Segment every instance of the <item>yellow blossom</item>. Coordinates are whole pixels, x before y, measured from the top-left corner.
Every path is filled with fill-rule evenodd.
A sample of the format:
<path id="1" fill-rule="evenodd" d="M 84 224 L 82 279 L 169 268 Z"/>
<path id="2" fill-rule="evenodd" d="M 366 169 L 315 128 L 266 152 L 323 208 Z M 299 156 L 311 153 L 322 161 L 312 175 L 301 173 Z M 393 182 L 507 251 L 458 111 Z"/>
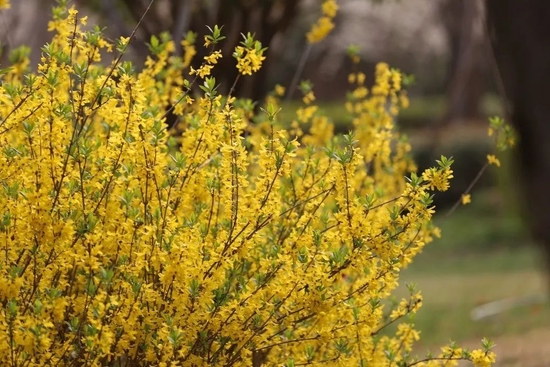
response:
<path id="1" fill-rule="evenodd" d="M 192 67 L 190 67 L 190 74 L 192 75 L 196 74 L 197 75 L 202 79 L 203 79 L 211 74 L 211 70 L 213 69 L 213 66 L 209 64 L 204 64 L 200 66 L 199 69 L 195 69 Z"/>
<path id="2" fill-rule="evenodd" d="M 317 111 L 319 107 L 315 106 L 309 106 L 307 107 L 298 109 L 296 112 L 297 117 L 300 122 L 305 123 L 309 121 Z"/>
<path id="3" fill-rule="evenodd" d="M 357 84 L 359 85 L 363 85 L 365 83 L 366 75 L 364 73 L 360 72 L 358 73 L 357 74 Z"/>
<path id="4" fill-rule="evenodd" d="M 408 108 L 410 104 L 409 98 L 408 98 L 407 94 L 402 91 L 402 92 L 399 96 L 399 101 L 401 108 Z"/>
<path id="5" fill-rule="evenodd" d="M 461 201 L 463 205 L 467 205 L 467 204 L 471 203 L 471 196 L 470 194 L 466 194 L 461 196 Z"/>
<path id="6" fill-rule="evenodd" d="M 78 10 L 56 7 L 56 18 L 49 23 L 54 38 L 44 47 L 37 73 L 30 69 L 24 51 L 2 76 L 3 86 L 0 96 L 1 151 L 0 232 L 3 242 L 0 264 L 0 365 L 32 365 L 114 364 L 131 355 L 136 364 L 165 366 L 188 365 L 248 365 L 257 350 L 266 350 L 264 365 L 284 365 L 292 355 L 295 365 L 329 364 L 390 366 L 410 358 L 410 365 L 419 361 L 409 356 L 421 334 L 407 320 L 422 307 L 422 295 L 414 289 L 393 308 L 387 300 L 400 283 L 400 273 L 440 231 L 433 223 L 432 189 L 446 190 L 452 177 L 451 160 L 444 158 L 420 174 L 410 155 L 412 145 L 397 132 L 392 113 L 399 113 L 401 90 L 399 71 L 380 63 L 368 92 L 364 74 L 356 72 L 345 103 L 353 125 L 349 134 L 335 136 L 332 120 L 314 104 L 315 94 L 308 88 L 303 98 L 305 105 L 288 113 L 288 121 L 277 121 L 282 85 L 261 102 L 222 94 L 211 75 L 223 53 L 212 50 L 197 69 L 190 68 L 196 35 L 189 33 L 183 43 L 184 59 L 174 57 L 174 43 L 166 33 L 150 42 L 155 51 L 140 66 L 122 59 L 115 69 L 101 61 L 101 55 L 113 45 L 99 30 L 86 34 L 77 23 Z M 243 76 L 258 71 L 264 60 L 262 45 L 249 33 L 234 51 L 238 70 Z M 471 360 L 481 367 L 494 362 L 494 354 L 473 352 Z M 334 1 L 323 2 L 323 16 L 331 23 L 337 8 Z M 115 44 L 122 54 L 129 39 L 121 37 Z M 460 348 L 448 347 L 445 352 L 461 353 Z M 394 322 L 398 329 L 385 328 Z"/>
<path id="7" fill-rule="evenodd" d="M 333 23 L 331 18 L 325 16 L 320 18 L 312 27 L 311 30 L 307 33 L 306 37 L 309 43 L 313 44 L 321 41 L 326 38 L 326 37 L 331 31 L 334 27 L 334 23 Z"/>
<path id="8" fill-rule="evenodd" d="M 335 0 L 327 0 L 323 2 L 322 6 L 322 10 L 323 14 L 327 16 L 327 17 L 334 18 L 336 15 L 338 8 L 338 6 Z"/>
<path id="9" fill-rule="evenodd" d="M 184 50 L 183 61 L 183 63 L 184 67 L 188 67 L 190 65 L 193 58 L 196 54 L 197 52 L 195 46 L 192 44 L 187 40 L 183 40 L 182 42 L 182 46 Z"/>
<path id="10" fill-rule="evenodd" d="M 222 56 L 221 51 L 217 50 L 219 51 L 215 51 L 208 55 L 204 57 L 204 60 L 208 63 L 213 65 L 218 63 L 218 59 L 222 58 Z"/>
<path id="11" fill-rule="evenodd" d="M 471 352 L 471 355 L 472 361 L 475 367 L 490 367 L 496 362 L 495 353 L 490 351 L 489 352 L 485 352 L 481 350 L 475 350 Z"/>
<path id="12" fill-rule="evenodd" d="M 494 155 L 490 155 L 492 154 L 488 155 L 487 156 L 487 160 L 489 164 L 492 164 L 498 166 L 496 167 L 500 167 L 501 164 L 499 159 Z"/>
<path id="13" fill-rule="evenodd" d="M 277 84 L 275 87 L 275 94 L 280 97 L 284 96 L 285 92 L 285 87 L 281 85 Z"/>
<path id="14" fill-rule="evenodd" d="M 311 104 L 314 100 L 315 102 L 315 96 L 313 92 L 314 91 L 309 91 L 311 92 L 306 93 L 303 98 L 303 102 L 307 105 Z"/>
<path id="15" fill-rule="evenodd" d="M 127 47 L 127 46 L 130 42 L 130 37 L 119 36 L 119 42 L 122 47 Z"/>
<path id="16" fill-rule="evenodd" d="M 310 30 L 306 35 L 307 40 L 311 44 L 317 43 L 326 38 L 326 37 L 334 27 L 333 19 L 336 15 L 338 8 L 338 6 L 335 0 L 325 0 L 321 7 L 323 16 L 318 19 L 316 23 L 313 24 Z"/>
<path id="17" fill-rule="evenodd" d="M 265 56 L 263 56 L 263 52 L 256 49 L 247 49 L 241 46 L 236 46 L 236 53 L 241 56 L 237 57 L 237 61 L 238 59 L 237 68 L 242 75 L 252 75 L 253 72 L 257 72 L 260 68 L 262 64 L 263 60 L 265 60 Z"/>
<path id="18" fill-rule="evenodd" d="M 447 169 L 445 170 L 429 169 L 424 172 L 422 177 L 428 184 L 431 189 L 436 189 L 443 192 L 447 190 L 450 184 L 449 180 L 453 177 L 452 170 Z"/>

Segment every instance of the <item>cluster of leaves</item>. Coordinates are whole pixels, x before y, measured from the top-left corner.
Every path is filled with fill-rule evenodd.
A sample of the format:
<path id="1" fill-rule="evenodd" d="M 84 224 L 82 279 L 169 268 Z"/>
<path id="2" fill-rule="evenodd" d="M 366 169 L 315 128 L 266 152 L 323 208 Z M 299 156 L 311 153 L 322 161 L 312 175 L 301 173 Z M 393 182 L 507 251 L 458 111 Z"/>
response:
<path id="1" fill-rule="evenodd" d="M 439 354 L 420 360 L 412 355 L 413 343 L 420 338 L 411 317 L 423 303 L 419 292 L 410 286 L 410 297 L 391 307 L 385 302 L 397 285 L 399 273 L 438 231 L 432 224 L 432 189 L 445 190 L 452 175 L 451 161 L 443 157 L 437 166 L 419 175 L 409 156 L 410 146 L 395 130 L 393 120 L 407 99 L 401 88 L 401 73 L 381 63 L 377 68 L 373 88 L 366 89 L 364 73 L 353 73 L 347 107 L 354 117 L 355 130 L 344 136 L 333 136 L 331 122 L 319 112 L 311 86 L 303 83 L 304 103 L 286 131 L 277 120 L 282 86 L 269 96 L 258 113 L 254 102 L 221 95 L 210 72 L 222 54 L 217 48 L 223 37 L 217 26 L 205 40 L 211 51 L 198 71 L 189 69 L 196 38 L 190 33 L 182 43 L 185 52 L 181 58 L 170 55 L 175 46 L 168 36 L 153 37 L 150 44 L 151 55 L 141 72 L 122 58 L 131 38 L 123 37 L 110 44 L 97 27 L 83 31 L 86 19 L 63 5 L 55 9 L 50 28 L 56 35 L 42 50 L 42 59 L 36 73 L 26 70 L 23 56 L 2 76 L 0 91 L 0 239 L 0 364 L 13 366 L 74 365 L 150 366 L 155 365 L 295 365 L 318 364 L 412 366 L 450 365 L 466 358 L 483 367 L 494 360 L 489 343 L 481 350 L 470 352 L 451 345 Z M 263 47 L 248 34 L 233 54 L 242 75 L 254 72 L 261 66 Z M 165 122 L 168 111 L 178 117 L 178 137 L 168 133 Z M 113 63 L 100 64 L 104 52 L 116 52 Z M 387 332 L 390 324 L 398 324 L 395 336 Z"/>

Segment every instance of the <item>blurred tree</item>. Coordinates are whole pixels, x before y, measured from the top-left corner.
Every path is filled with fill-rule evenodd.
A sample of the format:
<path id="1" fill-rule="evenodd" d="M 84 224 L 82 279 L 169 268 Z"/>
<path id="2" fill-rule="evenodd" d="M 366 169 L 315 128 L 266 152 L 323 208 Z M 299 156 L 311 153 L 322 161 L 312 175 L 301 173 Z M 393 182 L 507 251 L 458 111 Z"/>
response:
<path id="1" fill-rule="evenodd" d="M 480 104 L 481 98 L 486 90 L 485 77 L 486 73 L 487 55 L 485 51 L 483 33 L 483 4 L 478 0 L 459 1 L 455 0 L 445 0 L 440 3 L 440 14 L 446 29 L 446 34 L 450 50 L 450 61 L 447 91 L 448 103 L 447 112 L 443 118 L 446 123 L 468 120 L 474 120 L 480 117 Z"/>
<path id="2" fill-rule="evenodd" d="M 550 186 L 550 95 L 547 90 L 550 76 L 550 2 L 537 0 L 487 0 L 487 23 L 491 42 L 499 72 L 502 92 L 506 98 L 507 112 L 518 133 L 519 143 L 519 161 L 523 193 L 533 235 L 546 252 L 546 260 L 550 270 L 550 195 L 547 191 Z"/>
<path id="3" fill-rule="evenodd" d="M 227 38 L 222 45 L 223 55 L 231 55 L 235 46 L 242 40 L 241 33 L 251 32 L 256 34 L 256 38 L 262 41 L 264 46 L 271 47 L 264 66 L 256 75 L 245 78 L 238 83 L 235 93 L 242 97 L 251 97 L 256 100 L 262 98 L 266 91 L 266 78 L 269 72 L 269 64 L 277 61 L 277 54 L 279 50 L 274 41 L 276 37 L 283 34 L 292 23 L 298 12 L 299 0 L 156 0 L 147 15 L 137 35 L 139 41 L 132 44 L 141 46 L 134 50 L 143 58 L 148 50 L 142 46 L 148 42 L 151 36 L 166 31 L 170 32 L 178 48 L 175 52 L 181 52 L 180 42 L 188 30 L 198 33 L 198 43 L 202 44 L 203 37 L 208 31 L 206 25 L 221 25 Z M 132 25 L 137 24 L 151 0 L 92 0 L 79 0 L 84 4 L 95 10 L 116 27 L 119 34 L 129 34 Z M 237 75 L 234 59 L 227 56 L 220 60 L 220 65 L 216 67 L 215 75 L 222 84 L 221 88 L 229 89 Z M 198 54 L 194 61 L 199 65 L 207 51 L 202 47 L 197 47 Z"/>
<path id="4" fill-rule="evenodd" d="M 10 51 L 22 45 L 28 46 L 31 51 L 30 55 L 31 64 L 36 65 L 40 59 L 41 47 L 50 40 L 51 36 L 48 32 L 46 32 L 52 5 L 54 4 L 54 0 L 42 0 L 40 1 L 28 0 L 11 1 L 11 7 L 9 10 L 2 12 L 0 23 L 0 63 L 5 64 Z"/>

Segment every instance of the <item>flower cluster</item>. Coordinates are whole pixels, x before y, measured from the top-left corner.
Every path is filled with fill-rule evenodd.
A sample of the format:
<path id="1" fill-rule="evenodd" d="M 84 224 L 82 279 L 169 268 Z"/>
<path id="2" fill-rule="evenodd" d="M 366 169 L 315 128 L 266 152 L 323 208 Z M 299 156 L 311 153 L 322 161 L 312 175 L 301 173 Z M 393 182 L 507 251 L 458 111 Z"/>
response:
<path id="1" fill-rule="evenodd" d="M 188 67 L 191 63 L 192 60 L 197 53 L 195 45 L 197 34 L 191 31 L 189 31 L 181 42 L 181 46 L 183 47 L 183 68 Z"/>
<path id="2" fill-rule="evenodd" d="M 496 147 L 498 152 L 502 152 L 507 150 L 515 145 L 515 133 L 511 126 L 507 123 L 501 118 L 497 117 L 493 117 L 489 119 L 490 125 L 488 129 L 488 136 L 493 138 Z M 501 165 L 499 158 L 494 154 L 488 154 L 487 157 L 487 162 L 498 167 Z"/>
<path id="3" fill-rule="evenodd" d="M 463 205 L 469 204 L 471 201 L 470 191 L 486 169 L 491 165 L 498 167 L 501 167 L 501 162 L 498 156 L 503 152 L 515 146 L 515 132 L 512 127 L 501 118 L 499 117 L 493 117 L 489 119 L 488 136 L 494 140 L 496 151 L 486 156 L 487 160 L 477 177 L 462 196 L 461 201 Z"/>
<path id="4" fill-rule="evenodd" d="M 236 47 L 233 56 L 237 61 L 237 68 L 242 75 L 252 75 L 253 72 L 257 72 L 261 67 L 262 63 L 265 59 L 264 52 L 267 48 L 262 48 L 262 43 L 254 39 L 253 35 L 249 33 L 247 35 L 243 35 L 244 40 L 241 43 L 241 45 Z"/>
<path id="5" fill-rule="evenodd" d="M 199 76 L 202 80 L 210 75 L 214 66 L 222 56 L 221 51 L 214 51 L 215 46 L 219 44 L 226 37 L 221 34 L 221 27 L 216 26 L 213 28 L 208 27 L 211 33 L 211 34 L 204 37 L 205 42 L 204 47 L 210 47 L 211 53 L 204 57 L 204 61 L 196 71 L 193 67 L 190 67 L 190 74 Z M 190 34 L 190 40 L 183 40 L 183 46 L 189 45 L 186 50 L 186 62 L 191 60 L 196 51 L 191 45 L 195 37 L 193 33 Z"/>
<path id="6" fill-rule="evenodd" d="M 380 63 L 371 92 L 365 88 L 363 73 L 349 78 L 354 84 L 348 103 L 355 131 L 335 137 L 329 119 L 319 113 L 311 85 L 303 84 L 304 105 L 296 114 L 295 124 L 279 120 L 281 87 L 271 94 L 256 115 L 253 102 L 219 94 L 217 81 L 208 74 L 222 54 L 214 48 L 224 37 L 216 26 L 204 40 L 210 51 L 190 80 L 183 77 L 195 40 L 191 34 L 184 40 L 184 58 L 173 56 L 174 44 L 166 34 L 150 39 L 151 56 L 140 71 L 122 57 L 130 39 L 120 38 L 111 45 L 97 28 L 84 31 L 76 10 L 57 7 L 50 25 L 57 35 L 46 45 L 36 74 L 19 67 L 27 62 L 22 56 L 0 80 L 0 353 L 1 365 L 177 366 L 223 365 L 227 366 L 323 364 L 334 365 L 435 366 L 443 358 L 448 365 L 465 358 L 483 367 L 495 360 L 487 350 L 449 354 L 447 348 L 439 355 L 421 361 L 411 356 L 413 343 L 420 337 L 410 316 L 419 310 L 423 297 L 411 286 L 409 296 L 391 308 L 385 301 L 398 284 L 399 273 L 438 231 L 433 225 L 432 189 L 447 188 L 452 160 L 441 158 L 438 167 L 419 175 L 409 155 L 410 145 L 396 132 L 393 119 L 406 100 L 398 71 Z M 263 60 L 263 47 L 249 34 L 234 53 L 242 76 L 259 70 Z M 178 117 L 179 136 L 169 136 L 165 124 L 169 110 Z M 104 50 L 118 53 L 112 63 L 100 64 Z M 399 325 L 394 336 L 386 330 L 391 324 Z M 333 16 L 336 8 L 326 5 L 324 12 Z"/>
<path id="7" fill-rule="evenodd" d="M 337 14 L 338 6 L 335 0 L 325 0 L 322 5 L 322 15 L 312 26 L 310 31 L 306 35 L 307 40 L 311 44 L 317 43 L 325 39 L 327 35 L 331 32 L 334 27 L 334 23 L 333 20 Z"/>

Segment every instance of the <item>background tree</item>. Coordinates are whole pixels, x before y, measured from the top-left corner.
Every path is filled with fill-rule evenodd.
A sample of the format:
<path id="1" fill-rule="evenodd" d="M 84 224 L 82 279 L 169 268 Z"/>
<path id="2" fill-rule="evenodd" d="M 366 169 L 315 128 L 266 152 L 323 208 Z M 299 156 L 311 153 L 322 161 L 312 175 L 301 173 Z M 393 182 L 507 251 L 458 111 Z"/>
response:
<path id="1" fill-rule="evenodd" d="M 445 122 L 453 122 L 478 119 L 481 115 L 480 102 L 487 88 L 485 77 L 487 73 L 486 63 L 488 59 L 484 42 L 483 11 L 482 3 L 477 0 L 463 1 L 447 0 L 440 3 L 440 14 L 444 21 L 447 40 L 450 49 L 447 88 L 448 107 L 444 118 Z"/>
<path id="2" fill-rule="evenodd" d="M 241 35 L 251 31 L 269 49 L 265 66 L 256 75 L 243 79 L 236 87 L 235 94 L 259 100 L 265 93 L 267 75 L 269 74 L 269 64 L 277 62 L 280 49 L 273 41 L 287 30 L 296 17 L 301 1 L 291 0 L 222 0 L 207 1 L 187 0 L 159 0 L 154 2 L 152 9 L 145 18 L 138 34 L 138 42 L 132 43 L 139 46 L 135 50 L 140 57 L 146 57 L 148 50 L 144 46 L 151 36 L 166 31 L 170 33 L 177 47 L 176 54 L 181 53 L 180 41 L 189 30 L 198 34 L 197 42 L 202 43 L 203 37 L 208 31 L 205 25 L 215 25 L 224 26 L 227 37 L 224 41 L 222 53 L 228 55 L 242 39 Z M 92 4 L 88 1 L 81 0 L 82 4 L 90 6 L 116 27 L 119 34 L 129 34 L 128 29 L 139 20 L 150 2 L 149 0 L 121 0 L 117 1 L 99 0 Z M 217 80 L 221 82 L 222 91 L 227 92 L 237 75 L 234 58 L 226 57 L 220 60 L 215 72 Z M 202 47 L 197 47 L 198 54 L 195 61 L 197 68 L 208 51 Z"/>
<path id="3" fill-rule="evenodd" d="M 51 38 L 51 34 L 45 33 L 54 0 L 32 1 L 26 1 L 22 0 L 13 2 L 9 11 L 9 17 L 2 13 L 0 21 L 0 63 L 4 65 L 8 63 L 8 57 L 11 51 L 15 48 L 24 45 L 28 47 L 30 52 L 29 56 L 31 65 L 36 65 L 40 59 L 41 47 Z"/>
<path id="4" fill-rule="evenodd" d="M 550 2 L 531 0 L 516 1 L 512 0 L 487 0 L 487 21 L 490 38 L 506 99 L 509 117 L 517 130 L 519 143 L 519 163 L 524 197 L 532 232 L 535 238 L 543 247 L 546 253 L 546 262 L 550 267 L 550 196 L 547 192 L 550 182 L 550 145 L 547 141 L 550 137 L 550 94 L 548 94 L 548 80 L 550 80 L 550 50 L 548 46 L 550 39 Z"/>

